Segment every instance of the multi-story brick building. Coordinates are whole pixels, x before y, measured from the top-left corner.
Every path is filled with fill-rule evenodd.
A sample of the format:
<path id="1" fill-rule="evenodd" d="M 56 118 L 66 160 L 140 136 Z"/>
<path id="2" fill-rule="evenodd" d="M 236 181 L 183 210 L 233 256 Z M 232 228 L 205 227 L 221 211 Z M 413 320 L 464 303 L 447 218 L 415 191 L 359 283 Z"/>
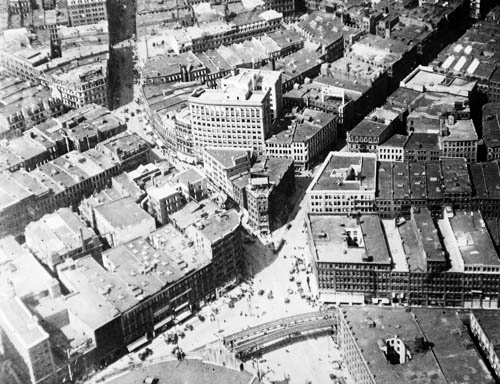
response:
<path id="1" fill-rule="evenodd" d="M 19 297 L 13 297 L 8 299 L 0 301 L 0 331 L 6 335 L 1 338 L 9 344 L 4 347 L 10 353 L 19 357 L 18 362 L 23 363 L 21 368 L 28 376 L 23 378 L 25 383 L 38 384 L 57 384 L 56 368 L 49 340 L 49 335 L 40 325 L 37 318 L 33 315 Z"/>
<path id="2" fill-rule="evenodd" d="M 106 338 L 113 338 L 107 342 L 118 349 L 134 350 L 164 330 L 182 322 L 210 300 L 217 297 L 225 290 L 225 286 L 233 284 L 240 275 L 243 261 L 239 218 L 235 211 L 228 211 L 202 218 L 190 223 L 183 235 L 170 224 L 152 233 L 148 240 L 139 237 L 103 253 L 103 267 L 89 256 L 59 267 L 58 272 L 61 280 L 71 292 L 66 298 L 69 308 L 91 325 L 96 332 L 98 344 L 106 342 Z M 84 315 L 92 312 L 93 319 Z"/>
<path id="3" fill-rule="evenodd" d="M 402 124 L 402 117 L 397 113 L 391 110 L 382 108 L 377 108 L 358 124 L 351 131 L 347 132 L 347 138 L 348 150 L 351 152 L 370 152 L 377 153 L 380 145 L 390 138 Z"/>
<path id="4" fill-rule="evenodd" d="M 482 113 L 482 137 L 486 150 L 487 161 L 488 160 L 500 159 L 500 103 L 488 103 L 483 106 Z"/>
<path id="5" fill-rule="evenodd" d="M 367 153 L 352 153 L 344 152 L 340 153 L 330 152 L 317 174 L 306 191 L 306 196 L 310 213 L 354 213 L 359 212 L 366 213 L 375 211 L 375 199 L 377 178 L 377 160 L 375 154 Z"/>
<path id="6" fill-rule="evenodd" d="M 99 205 L 94 208 L 95 230 L 107 241 L 110 246 L 117 246 L 127 242 L 139 236 L 146 237 L 155 230 L 156 226 L 154 218 L 136 204 L 131 197 L 125 197 Z"/>
<path id="7" fill-rule="evenodd" d="M 306 222 L 320 292 L 325 301 L 339 302 L 405 303 L 416 305 L 434 305 L 497 308 L 499 303 L 500 263 L 492 241 L 479 211 L 455 211 L 446 209 L 442 218 L 433 219 L 429 210 L 422 207 L 413 209 L 410 220 L 405 221 L 381 220 L 375 215 L 350 217 L 333 215 L 310 215 Z"/>
<path id="8" fill-rule="evenodd" d="M 25 233 L 26 244 L 37 258 L 52 271 L 55 272 L 56 266 L 69 258 L 74 259 L 87 255 L 91 255 L 94 257 L 99 257 L 101 252 L 101 242 L 92 229 L 90 229 L 83 223 L 79 217 L 68 208 L 62 208 L 51 214 L 45 215 L 39 220 L 35 222 L 31 222 L 26 228 Z"/>
<path id="9" fill-rule="evenodd" d="M 103 20 L 107 20 L 107 13 L 106 2 L 102 0 L 69 0 L 67 4 L 68 10 L 68 15 L 71 26 L 75 26 L 91 24 L 95 24 Z"/>
<path id="10" fill-rule="evenodd" d="M 465 382 L 472 372 L 477 383 L 488 384 L 493 382 L 493 377 L 484 364 L 468 332 L 457 311 L 452 309 L 412 308 L 387 308 L 363 306 L 343 307 L 338 311 L 337 341 L 342 360 L 354 382 L 361 384 L 380 384 L 404 380 L 411 377 L 420 382 L 434 381 L 440 383 Z M 455 360 L 460 358 L 460 364 Z M 451 354 L 454 358 L 450 359 Z"/>
<path id="11" fill-rule="evenodd" d="M 319 111 L 307 108 L 293 119 L 285 117 L 280 123 L 283 123 L 283 130 L 266 140 L 266 157 L 289 158 L 293 158 L 295 169 L 299 171 L 309 169 L 318 158 L 327 151 L 333 149 L 335 143 L 337 138 L 337 125 L 334 115 Z"/>
<path id="12" fill-rule="evenodd" d="M 500 317 L 498 311 L 474 310 L 470 311 L 470 329 L 474 338 L 478 343 L 486 358 L 497 376 L 500 374 L 500 359 L 498 351 L 499 331 L 499 325 Z"/>
<path id="13" fill-rule="evenodd" d="M 211 182 L 217 187 L 226 193 L 232 198 L 234 198 L 232 179 L 248 172 L 251 168 L 251 150 L 228 148 L 220 148 L 206 147 L 203 152 L 203 161 L 205 173 Z"/>

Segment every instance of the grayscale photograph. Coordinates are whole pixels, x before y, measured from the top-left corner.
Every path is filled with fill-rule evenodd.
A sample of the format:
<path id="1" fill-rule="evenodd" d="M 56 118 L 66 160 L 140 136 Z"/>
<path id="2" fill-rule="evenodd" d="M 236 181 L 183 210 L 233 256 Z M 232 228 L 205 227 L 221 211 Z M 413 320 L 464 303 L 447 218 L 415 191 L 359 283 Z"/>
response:
<path id="1" fill-rule="evenodd" d="M 0 384 L 500 384 L 500 0 L 0 0 Z"/>

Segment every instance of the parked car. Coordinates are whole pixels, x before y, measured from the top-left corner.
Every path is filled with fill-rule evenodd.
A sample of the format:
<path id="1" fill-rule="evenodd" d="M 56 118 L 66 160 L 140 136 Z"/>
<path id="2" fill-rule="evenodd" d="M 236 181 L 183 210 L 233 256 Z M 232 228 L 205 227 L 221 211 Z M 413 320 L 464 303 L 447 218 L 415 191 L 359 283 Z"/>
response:
<path id="1" fill-rule="evenodd" d="M 290 303 L 290 299 L 288 298 L 289 297 L 285 298 L 284 302 L 286 303 L 284 304 L 289 304 Z"/>
<path id="2" fill-rule="evenodd" d="M 262 289 L 261 288 L 258 292 L 258 295 L 262 296 L 263 294 L 264 296 L 265 291 Z"/>
<path id="3" fill-rule="evenodd" d="M 185 325 L 185 330 L 193 331 L 194 328 L 193 325 L 188 323 L 188 324 Z"/>
<path id="4" fill-rule="evenodd" d="M 268 299 L 273 299 L 273 294 L 272 290 L 270 290 L 267 296 Z"/>

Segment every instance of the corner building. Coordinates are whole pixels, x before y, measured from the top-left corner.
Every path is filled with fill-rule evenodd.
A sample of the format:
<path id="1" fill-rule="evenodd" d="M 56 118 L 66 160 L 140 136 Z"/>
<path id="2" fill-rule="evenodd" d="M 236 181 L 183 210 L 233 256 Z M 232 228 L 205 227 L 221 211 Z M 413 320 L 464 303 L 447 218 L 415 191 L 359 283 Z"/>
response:
<path id="1" fill-rule="evenodd" d="M 201 155 L 203 149 L 208 146 L 213 147 L 252 148 L 257 155 L 265 155 L 265 140 L 269 137 L 271 130 L 272 115 L 269 90 L 255 91 L 250 82 L 236 86 L 229 86 L 223 89 L 211 90 L 199 90 L 194 92 L 189 99 L 195 154 Z"/>

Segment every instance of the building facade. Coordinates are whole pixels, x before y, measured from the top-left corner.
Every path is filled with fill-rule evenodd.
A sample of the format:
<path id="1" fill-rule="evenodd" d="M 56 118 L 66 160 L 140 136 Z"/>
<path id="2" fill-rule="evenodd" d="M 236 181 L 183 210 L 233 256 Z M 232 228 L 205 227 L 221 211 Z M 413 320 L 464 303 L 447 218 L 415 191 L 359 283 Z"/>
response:
<path id="1" fill-rule="evenodd" d="M 194 147 L 195 153 L 202 154 L 202 149 L 209 146 L 216 147 L 251 148 L 257 154 L 263 155 L 265 151 L 265 141 L 269 135 L 271 130 L 272 111 L 270 105 L 270 91 L 254 91 L 249 84 L 242 84 L 238 87 L 230 87 L 220 90 L 201 90 L 192 94 L 189 100 Z"/>
<path id="2" fill-rule="evenodd" d="M 107 13 L 106 2 L 101 0 L 68 0 L 68 15 L 71 26 L 77 26 L 82 25 L 95 24 L 103 20 L 107 20 Z"/>

